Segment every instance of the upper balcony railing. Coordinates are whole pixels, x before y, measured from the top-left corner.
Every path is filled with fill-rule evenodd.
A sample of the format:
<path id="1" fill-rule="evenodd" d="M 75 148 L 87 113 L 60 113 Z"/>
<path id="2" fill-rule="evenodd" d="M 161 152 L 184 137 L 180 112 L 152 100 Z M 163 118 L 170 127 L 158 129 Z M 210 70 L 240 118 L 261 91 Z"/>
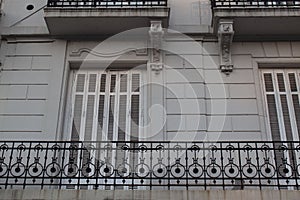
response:
<path id="1" fill-rule="evenodd" d="M 293 0 L 211 0 L 213 9 L 214 8 L 300 8 L 300 1 L 298 0 L 297 1 Z"/>
<path id="2" fill-rule="evenodd" d="M 162 190 L 183 189 L 187 190 L 200 189 L 206 190 L 211 189 L 300 189 L 300 142 L 294 142 L 81 142 L 77 141 L 69 142 L 25 142 L 1 141 L 0 146 L 0 189 L 24 189 L 29 187 L 44 189 L 121 189 Z"/>
<path id="3" fill-rule="evenodd" d="M 169 0 L 48 0 L 48 2 L 47 6 L 50 7 L 59 7 L 64 8 L 71 7 L 94 8 L 105 8 L 107 7 L 112 8 L 116 8 L 120 7 L 124 8 L 128 7 L 129 8 L 136 7 L 140 8 L 147 7 L 166 7 L 167 5 L 167 1 Z"/>

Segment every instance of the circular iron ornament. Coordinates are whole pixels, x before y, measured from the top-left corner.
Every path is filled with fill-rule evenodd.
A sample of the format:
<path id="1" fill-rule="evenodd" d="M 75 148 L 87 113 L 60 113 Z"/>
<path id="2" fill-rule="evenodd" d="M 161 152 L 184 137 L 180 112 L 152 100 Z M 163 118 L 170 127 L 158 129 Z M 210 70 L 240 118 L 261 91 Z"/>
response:
<path id="1" fill-rule="evenodd" d="M 251 145 L 247 144 L 241 148 L 245 149 L 244 150 L 244 152 L 248 151 L 246 152 L 252 152 L 253 151 L 253 147 Z"/>
<path id="2" fill-rule="evenodd" d="M 131 170 L 132 172 L 131 166 L 129 164 L 125 163 L 126 164 L 120 164 L 117 168 L 117 172 L 119 176 L 123 177 L 127 177 L 131 175 Z"/>
<path id="3" fill-rule="evenodd" d="M 138 148 L 140 152 L 147 152 L 148 148 L 145 144 L 143 144 L 138 147 Z"/>
<path id="4" fill-rule="evenodd" d="M 121 150 L 126 151 L 131 148 L 130 147 L 130 146 L 126 144 L 125 144 L 121 146 Z"/>
<path id="5" fill-rule="evenodd" d="M 260 168 L 260 172 L 262 176 L 266 178 L 270 178 L 274 177 L 276 171 L 274 166 L 270 164 L 263 164 Z"/>
<path id="6" fill-rule="evenodd" d="M 86 163 L 88 164 L 84 164 L 82 168 L 82 172 L 81 172 L 83 176 L 89 178 L 95 175 L 96 169 L 95 165 L 91 163 Z"/>
<path id="7" fill-rule="evenodd" d="M 4 174 L 5 176 L 8 171 L 8 166 L 4 163 L 0 163 L 0 177 L 4 176 Z"/>
<path id="8" fill-rule="evenodd" d="M 295 149 L 298 153 L 300 150 L 300 145 L 298 144 L 295 148 Z"/>
<path id="9" fill-rule="evenodd" d="M 39 163 L 35 163 L 31 164 L 28 168 L 28 172 L 31 177 L 38 177 L 42 174 L 43 170 L 43 166 Z"/>
<path id="10" fill-rule="evenodd" d="M 239 174 L 239 169 L 237 165 L 235 164 L 227 164 L 226 166 L 225 164 L 224 171 L 226 176 L 230 178 L 236 178 Z"/>
<path id="11" fill-rule="evenodd" d="M 64 168 L 64 174 L 68 177 L 75 177 L 77 175 L 78 171 L 78 166 L 75 164 L 66 164 Z"/>
<path id="12" fill-rule="evenodd" d="M 207 167 L 206 172 L 207 170 L 207 175 L 212 178 L 218 178 L 221 174 L 221 167 L 219 165 L 215 164 L 209 164 Z"/>
<path id="13" fill-rule="evenodd" d="M 293 169 L 291 165 L 287 164 L 280 164 L 278 168 L 279 175 L 282 177 L 289 178 L 292 176 Z"/>
<path id="14" fill-rule="evenodd" d="M 153 172 L 154 176 L 158 178 L 162 178 L 166 176 L 167 174 L 167 168 L 164 164 L 160 163 L 159 163 L 153 166 Z"/>
<path id="15" fill-rule="evenodd" d="M 135 171 L 138 177 L 143 178 L 147 177 L 149 175 L 150 171 L 149 166 L 145 164 L 138 164 L 135 169 Z"/>
<path id="16" fill-rule="evenodd" d="M 114 172 L 114 168 L 111 164 L 107 163 L 108 164 L 104 164 L 100 167 L 99 172 L 102 177 L 108 177 L 112 176 L 113 172 Z"/>
<path id="17" fill-rule="evenodd" d="M 265 152 L 270 152 L 271 149 L 269 145 L 266 144 L 262 144 L 264 145 L 260 145 L 262 146 L 260 147 L 262 152 L 267 151 Z"/>
<path id="18" fill-rule="evenodd" d="M 193 144 L 195 145 L 193 145 L 188 149 L 193 152 L 194 151 L 198 151 L 199 152 L 201 148 L 197 145 Z"/>
<path id="19" fill-rule="evenodd" d="M 235 147 L 233 145 L 229 144 L 225 147 L 226 149 L 226 151 L 235 151 Z"/>
<path id="20" fill-rule="evenodd" d="M 60 166 L 56 163 L 50 163 L 46 168 L 46 172 L 47 176 L 52 177 L 57 177 L 60 173 Z"/>
<path id="21" fill-rule="evenodd" d="M 158 144 L 155 148 L 156 151 L 164 151 L 164 146 L 162 144 Z"/>
<path id="22" fill-rule="evenodd" d="M 247 177 L 248 178 L 254 178 L 257 174 L 257 169 L 255 165 L 251 163 L 252 164 L 248 163 L 250 164 L 245 164 L 242 168 L 243 175 Z"/>
<path id="23" fill-rule="evenodd" d="M 185 174 L 185 168 L 182 164 L 178 163 L 175 164 L 171 166 L 171 170 L 169 171 L 171 171 L 171 175 L 175 178 L 180 178 L 184 176 Z"/>
<path id="24" fill-rule="evenodd" d="M 21 163 L 16 163 L 14 164 L 13 164 L 10 171 L 12 175 L 12 176 L 16 177 L 20 177 L 21 176 L 25 173 L 25 165 Z"/>
<path id="25" fill-rule="evenodd" d="M 196 163 L 192 164 L 191 164 L 188 169 L 188 171 L 189 175 L 193 177 L 194 178 L 199 178 L 203 175 L 203 171 L 204 171 L 202 166 L 200 164 Z"/>
<path id="26" fill-rule="evenodd" d="M 300 164 L 298 166 L 297 164 L 297 168 L 296 166 L 298 176 L 300 176 Z"/>

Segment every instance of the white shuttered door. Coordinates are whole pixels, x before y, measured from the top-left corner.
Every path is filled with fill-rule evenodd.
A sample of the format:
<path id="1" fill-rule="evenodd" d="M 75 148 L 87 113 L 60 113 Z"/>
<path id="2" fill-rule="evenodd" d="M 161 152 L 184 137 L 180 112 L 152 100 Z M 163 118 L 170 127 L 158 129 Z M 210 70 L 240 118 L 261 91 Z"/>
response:
<path id="1" fill-rule="evenodd" d="M 299 101 L 300 89 L 299 80 L 300 71 L 296 70 L 263 70 L 262 76 L 264 85 L 264 89 L 266 102 L 266 107 L 268 111 L 269 126 L 273 141 L 282 141 L 289 140 L 287 141 L 299 140 L 300 122 L 300 106 Z"/>
<path id="2" fill-rule="evenodd" d="M 71 134 L 71 140 L 92 141 L 138 141 L 141 118 L 141 106 L 140 99 L 141 75 L 139 71 L 113 71 L 109 72 L 103 71 L 93 71 L 89 70 L 85 71 L 80 70 L 76 72 L 75 83 L 73 87 L 72 115 Z"/>

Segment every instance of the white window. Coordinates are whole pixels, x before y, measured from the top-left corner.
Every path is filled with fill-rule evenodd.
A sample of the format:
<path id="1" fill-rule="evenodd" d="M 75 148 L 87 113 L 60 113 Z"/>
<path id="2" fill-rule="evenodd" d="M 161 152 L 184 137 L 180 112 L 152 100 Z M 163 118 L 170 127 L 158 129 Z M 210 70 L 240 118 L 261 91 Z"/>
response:
<path id="1" fill-rule="evenodd" d="M 300 70 L 285 70 L 275 69 L 273 70 L 262 70 L 262 80 L 263 80 L 266 105 L 268 116 L 269 131 L 271 134 L 273 141 L 287 141 L 299 140 L 300 126 L 300 107 L 299 103 L 300 85 Z"/>
<path id="2" fill-rule="evenodd" d="M 72 90 L 72 118 L 69 130 L 71 131 L 71 140 L 90 141 L 138 141 L 140 131 L 140 127 L 143 120 L 141 94 L 142 75 L 141 71 L 108 71 L 78 70 L 75 74 L 75 81 Z"/>

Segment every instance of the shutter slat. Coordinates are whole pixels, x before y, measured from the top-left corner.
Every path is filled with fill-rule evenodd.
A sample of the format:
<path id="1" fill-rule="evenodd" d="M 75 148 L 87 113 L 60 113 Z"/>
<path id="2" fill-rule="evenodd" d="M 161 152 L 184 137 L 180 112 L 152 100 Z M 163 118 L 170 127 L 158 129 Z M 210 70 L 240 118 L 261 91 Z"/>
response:
<path id="1" fill-rule="evenodd" d="M 106 84 L 106 74 L 102 74 L 101 76 L 100 85 L 100 92 L 105 92 Z"/>
<path id="2" fill-rule="evenodd" d="M 118 133 L 118 141 L 125 141 L 126 124 L 126 120 L 127 116 L 126 117 L 127 100 L 127 95 L 120 95 L 119 106 L 119 116 Z"/>
<path id="3" fill-rule="evenodd" d="M 290 87 L 292 92 L 297 92 L 297 87 L 295 75 L 294 73 L 289 73 L 289 77 Z"/>
<path id="4" fill-rule="evenodd" d="M 85 74 L 78 74 L 77 77 L 76 92 L 84 92 L 85 80 Z"/>
<path id="5" fill-rule="evenodd" d="M 122 74 L 120 78 L 120 92 L 127 92 L 127 74 Z"/>
<path id="6" fill-rule="evenodd" d="M 132 92 L 139 92 L 140 82 L 140 75 L 138 74 L 132 74 Z"/>
<path id="7" fill-rule="evenodd" d="M 292 96 L 293 103 L 295 116 L 296 118 L 296 122 L 298 131 L 298 135 L 300 139 L 300 110 L 299 99 L 298 95 L 295 94 L 293 95 Z"/>
<path id="8" fill-rule="evenodd" d="M 132 95 L 131 100 L 131 141 L 138 141 L 139 125 L 139 99 L 139 95 Z"/>
<path id="9" fill-rule="evenodd" d="M 97 74 L 90 74 L 89 77 L 89 87 L 88 91 L 91 92 L 95 92 L 97 78 Z"/>
<path id="10" fill-rule="evenodd" d="M 98 126 L 97 131 L 97 140 L 100 141 L 102 140 L 103 123 L 104 117 L 104 107 L 105 99 L 105 95 L 100 95 L 99 97 L 98 114 L 98 118 L 97 122 L 98 120 L 97 128 Z"/>
<path id="11" fill-rule="evenodd" d="M 109 113 L 108 126 L 108 130 L 107 137 L 108 135 L 108 140 L 111 141 L 113 140 L 114 126 L 114 109 L 115 101 L 115 97 L 114 95 L 110 95 L 109 104 Z"/>
<path id="12" fill-rule="evenodd" d="M 93 95 L 88 95 L 87 105 L 86 114 L 86 119 L 85 130 L 85 134 L 84 139 L 87 141 L 91 141 L 92 139 L 93 122 L 94 120 L 94 106 L 95 96 Z"/>
<path id="13" fill-rule="evenodd" d="M 282 73 L 278 73 L 277 75 L 278 87 L 280 92 L 285 92 L 285 85 L 284 78 Z"/>
<path id="14" fill-rule="evenodd" d="M 116 90 L 115 86 L 116 88 L 116 75 L 111 75 L 110 91 L 111 92 L 115 92 Z"/>
<path id="15" fill-rule="evenodd" d="M 287 99 L 286 95 L 280 95 L 281 104 L 282 110 L 282 112 L 284 123 L 286 135 L 288 141 L 293 141 L 292 131 L 290 118 L 288 106 Z"/>
<path id="16" fill-rule="evenodd" d="M 72 128 L 71 139 L 73 141 L 75 141 L 79 140 L 80 130 L 81 126 L 82 110 L 83 99 L 83 95 L 75 95 L 74 111 L 73 118 Z"/>
<path id="17" fill-rule="evenodd" d="M 272 74 L 270 73 L 265 73 L 264 76 L 265 88 L 267 92 L 271 92 L 274 91 L 273 85 Z"/>
<path id="18" fill-rule="evenodd" d="M 267 97 L 267 102 L 269 114 L 269 118 L 271 130 L 271 134 L 272 134 L 273 141 L 281 141 L 279 125 L 278 120 L 276 104 L 275 100 L 275 96 L 271 94 L 268 94 Z"/>

